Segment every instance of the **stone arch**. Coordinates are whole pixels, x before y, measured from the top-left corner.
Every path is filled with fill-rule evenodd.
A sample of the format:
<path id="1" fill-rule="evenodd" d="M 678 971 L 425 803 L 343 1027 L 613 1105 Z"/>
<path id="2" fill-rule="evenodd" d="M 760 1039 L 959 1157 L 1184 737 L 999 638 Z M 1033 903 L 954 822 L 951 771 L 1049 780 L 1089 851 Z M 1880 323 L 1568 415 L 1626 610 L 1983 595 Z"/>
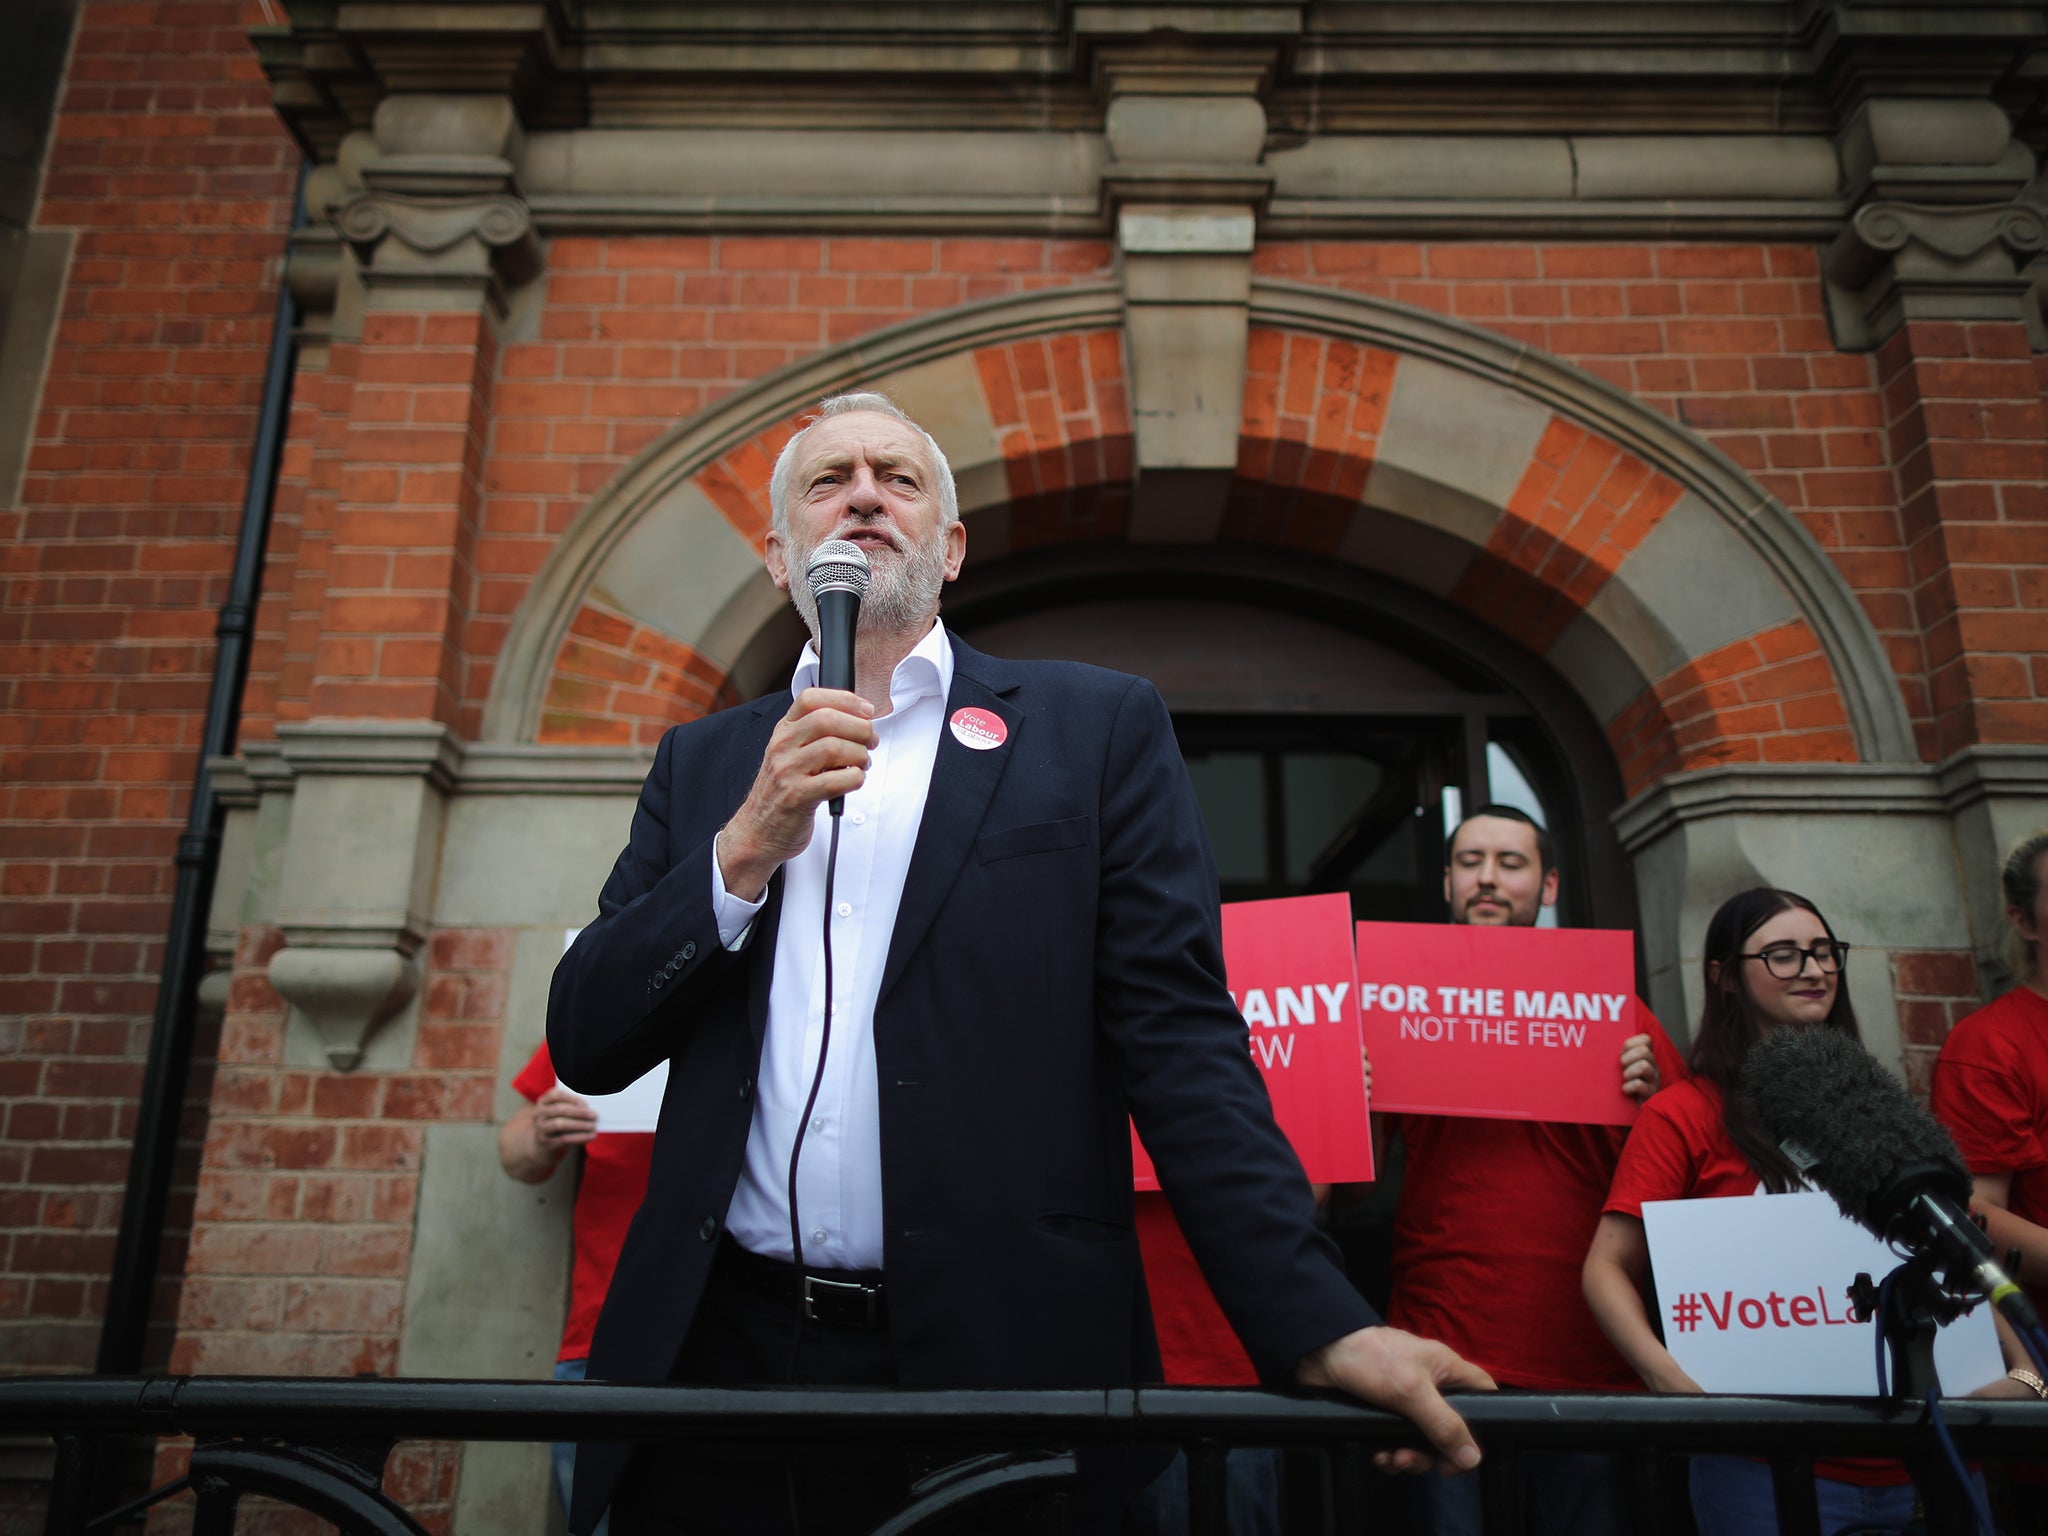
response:
<path id="1" fill-rule="evenodd" d="M 1280 545 L 1388 574 L 1460 606 L 1548 660 L 1603 721 L 1631 792 L 1670 772 L 1732 761 L 1915 761 L 1904 705 L 1883 649 L 1841 575 L 1785 508 L 1707 442 L 1604 382 L 1518 342 L 1387 301 L 1263 279 L 1253 285 L 1239 464 L 1215 540 Z M 823 394 L 856 385 L 886 388 L 935 433 L 954 463 L 977 562 L 1050 543 L 1127 539 L 1132 440 L 1118 290 L 1105 283 L 1001 300 L 897 326 L 751 385 L 649 447 L 600 494 L 555 550 L 516 618 L 485 718 L 488 740 L 641 741 L 766 679 L 741 658 L 784 605 L 759 568 L 769 465 L 807 407 Z"/>

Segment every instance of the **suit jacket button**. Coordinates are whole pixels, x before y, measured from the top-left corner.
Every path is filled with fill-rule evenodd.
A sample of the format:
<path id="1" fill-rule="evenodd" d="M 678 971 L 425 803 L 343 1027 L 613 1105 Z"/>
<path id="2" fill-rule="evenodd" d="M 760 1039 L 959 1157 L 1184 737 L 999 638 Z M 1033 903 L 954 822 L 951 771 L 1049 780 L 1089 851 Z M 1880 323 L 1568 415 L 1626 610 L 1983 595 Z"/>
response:
<path id="1" fill-rule="evenodd" d="M 658 973 L 652 978 L 651 985 L 651 989 L 659 989 L 664 985 L 667 978 L 665 974 Z"/>
<path id="2" fill-rule="evenodd" d="M 707 1218 L 701 1226 L 699 1232 L 700 1240 L 707 1242 L 711 1241 L 716 1235 L 718 1228 L 717 1218 Z"/>
<path id="3" fill-rule="evenodd" d="M 686 962 L 693 958 L 696 951 L 696 947 L 693 941 L 686 942 L 678 956 L 679 960 Z"/>
<path id="4" fill-rule="evenodd" d="M 751 1088 L 751 1079 L 743 1078 L 738 1087 L 737 1094 L 738 1099 L 743 1102 L 748 1098 Z"/>

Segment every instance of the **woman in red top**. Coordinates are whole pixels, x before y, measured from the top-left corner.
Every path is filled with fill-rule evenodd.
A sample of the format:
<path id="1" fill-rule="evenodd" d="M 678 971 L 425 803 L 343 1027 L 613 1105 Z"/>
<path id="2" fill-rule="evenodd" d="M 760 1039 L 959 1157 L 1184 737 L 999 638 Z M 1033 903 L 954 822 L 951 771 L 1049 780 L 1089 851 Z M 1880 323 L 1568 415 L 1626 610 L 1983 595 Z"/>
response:
<path id="1" fill-rule="evenodd" d="M 2040 937 L 2048 922 L 2048 830 L 2027 838 L 2008 857 L 2002 875 L 2018 987 L 1957 1023 L 1944 1044 L 1933 1073 L 1932 1109 L 1956 1140 L 1973 1176 L 1975 1209 L 1984 1216 L 1987 1231 L 2000 1251 L 2015 1248 L 2021 1252 L 2020 1278 L 2038 1308 L 2048 1308 L 2048 976 L 2042 975 Z"/>
<path id="2" fill-rule="evenodd" d="M 1701 1392 L 1652 1330 L 1643 1294 L 1650 1256 L 1640 1211 L 1645 1201 L 1781 1193 L 1804 1187 L 1796 1171 L 1765 1130 L 1744 1111 L 1738 1091 L 1748 1050 L 1775 1028 L 1830 1028 L 1856 1038 L 1857 1028 L 1843 969 L 1846 949 L 1811 902 L 1790 892 L 1760 887 L 1726 900 L 1709 923 L 1705 944 L 1703 1009 L 1691 1056 L 1692 1078 L 1670 1085 L 1648 1101 L 1626 1144 L 1583 1271 L 1584 1294 L 1603 1331 L 1653 1391 Z M 1775 1536 L 1777 1526 L 1768 1464 L 1730 1456 L 1700 1456 L 1691 1467 L 1692 1504 L 1701 1536 Z M 1821 1462 L 1816 1477 L 1823 1531 L 1832 1533 L 1855 1527 L 1904 1528 L 1914 1513 L 1915 1491 L 1898 1463 Z"/>

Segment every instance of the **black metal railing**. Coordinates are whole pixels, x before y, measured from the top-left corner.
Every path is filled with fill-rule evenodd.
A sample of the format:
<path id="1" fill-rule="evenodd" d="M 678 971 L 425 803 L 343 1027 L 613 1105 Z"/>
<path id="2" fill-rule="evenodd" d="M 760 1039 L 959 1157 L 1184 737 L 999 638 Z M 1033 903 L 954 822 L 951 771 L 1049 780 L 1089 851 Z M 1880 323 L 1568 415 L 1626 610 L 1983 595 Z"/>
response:
<path id="1" fill-rule="evenodd" d="M 397 1441 L 689 1441 L 702 1443 L 903 1444 L 982 1457 L 923 1483 L 913 1504 L 881 1528 L 890 1536 L 983 1530 L 989 1509 L 1063 1508 L 1074 1462 L 1057 1448 L 988 1456 L 995 1449 L 1173 1444 L 1188 1453 L 1193 1536 L 1224 1532 L 1224 1455 L 1230 1446 L 1283 1446 L 1321 1454 L 1329 1466 L 1325 1530 L 1365 1530 L 1372 1452 L 1421 1442 L 1407 1421 L 1333 1396 L 1190 1388 L 1020 1391 L 676 1388 L 583 1383 L 213 1377 L 61 1377 L 0 1380 L 0 1434 L 49 1434 L 58 1447 L 45 1532 L 65 1536 L 111 1530 L 147 1504 L 189 1489 L 196 1495 L 195 1536 L 226 1536 L 244 1495 L 262 1495 L 312 1512 L 353 1536 L 419 1536 L 422 1527 L 381 1489 L 384 1461 Z M 1933 1434 L 1920 1404 L 1866 1400 L 1489 1393 L 1456 1399 L 1488 1455 L 1482 1478 L 1489 1533 L 1519 1536 L 1515 1460 L 1523 1451 L 1599 1450 L 1627 1456 L 1641 1530 L 1661 1531 L 1688 1452 L 1766 1456 L 1773 1464 L 1784 1536 L 1816 1536 L 1819 1526 L 1810 1473 L 1815 1455 L 1897 1457 L 1932 1474 Z M 186 1476 L 118 1509 L 89 1508 L 91 1467 L 102 1442 L 142 1436 L 189 1436 L 195 1444 Z M 2026 1460 L 2048 1457 L 2048 1403 L 1962 1399 L 1943 1404 L 1949 1429 L 1965 1457 Z"/>

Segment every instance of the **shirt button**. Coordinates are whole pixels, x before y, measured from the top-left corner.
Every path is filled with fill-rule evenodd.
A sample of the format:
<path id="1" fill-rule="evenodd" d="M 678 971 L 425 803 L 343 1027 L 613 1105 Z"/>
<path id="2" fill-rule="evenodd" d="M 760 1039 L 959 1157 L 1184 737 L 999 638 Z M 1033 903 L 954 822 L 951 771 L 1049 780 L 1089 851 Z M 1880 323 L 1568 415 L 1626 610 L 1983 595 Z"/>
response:
<path id="1" fill-rule="evenodd" d="M 828 1235 L 825 1230 L 820 1229 L 812 1232 L 812 1240 L 816 1243 L 824 1243 L 827 1239 Z"/>
<path id="2" fill-rule="evenodd" d="M 820 1116 L 813 1119 L 810 1126 L 811 1131 L 818 1133 L 822 1133 L 825 1128 L 826 1122 L 824 1117 Z"/>
<path id="3" fill-rule="evenodd" d="M 851 916 L 853 909 L 850 903 L 840 903 L 837 908 L 837 912 L 840 917 L 846 918 Z"/>
<path id="4" fill-rule="evenodd" d="M 864 813 L 856 811 L 851 814 L 851 820 L 856 825 L 864 825 L 866 818 Z"/>

